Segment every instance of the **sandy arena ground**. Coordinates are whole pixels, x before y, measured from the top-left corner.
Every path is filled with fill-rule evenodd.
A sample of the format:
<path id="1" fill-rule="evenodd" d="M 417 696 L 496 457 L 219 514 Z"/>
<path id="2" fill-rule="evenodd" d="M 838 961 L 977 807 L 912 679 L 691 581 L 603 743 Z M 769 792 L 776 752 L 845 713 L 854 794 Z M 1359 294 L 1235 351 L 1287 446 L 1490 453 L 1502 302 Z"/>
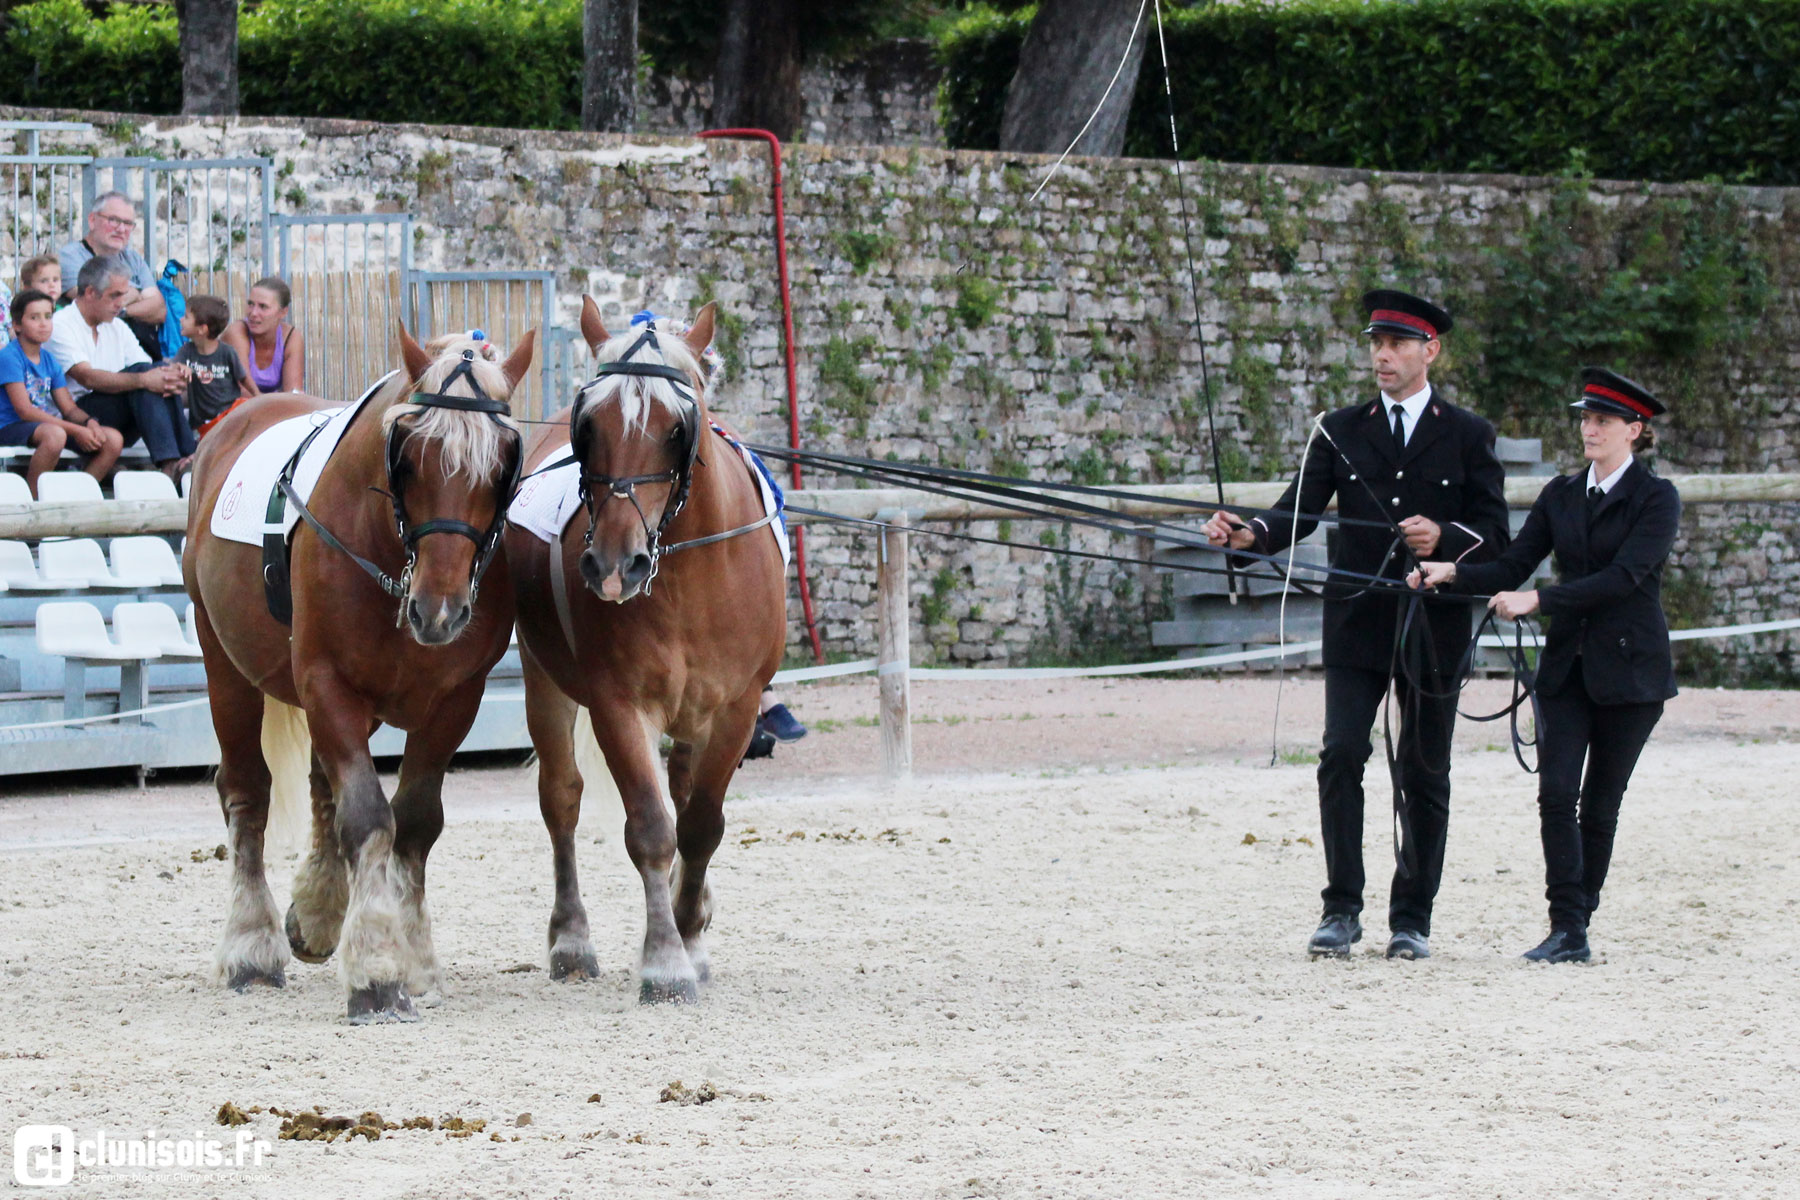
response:
<path id="1" fill-rule="evenodd" d="M 228 1176 L 167 1171 L 128 1179 L 79 1170 L 74 1187 L 36 1194 L 333 1197 L 664 1196 L 797 1197 L 1789 1197 L 1800 1191 L 1800 991 L 1794 984 L 1800 693 L 1694 692 L 1673 703 L 1629 794 L 1591 967 L 1534 968 L 1516 960 L 1544 931 L 1534 792 L 1493 726 L 1462 726 L 1445 878 L 1429 962 L 1383 960 L 1390 843 L 1378 788 L 1368 823 L 1369 934 L 1350 963 L 1309 963 L 1302 952 L 1323 882 L 1310 754 L 1321 711 L 1317 681 L 1290 682 L 1283 698 L 1282 765 L 1266 767 L 1275 689 L 1268 681 L 920 686 L 914 785 L 882 789 L 869 682 L 795 690 L 813 736 L 740 773 L 714 874 L 713 981 L 697 1007 L 640 1009 L 631 972 L 642 927 L 641 892 L 607 820 L 583 828 L 583 882 L 605 979 L 582 986 L 553 985 L 542 968 L 550 886 L 547 846 L 523 770 L 488 766 L 452 776 L 449 827 L 432 860 L 432 907 L 451 995 L 419 1025 L 349 1028 L 334 968 L 292 963 L 286 991 L 231 995 L 206 979 L 228 882 L 211 788 L 196 780 L 136 788 L 57 783 L 0 797 L 0 1136 L 25 1123 L 217 1136 L 220 1105 L 487 1122 L 474 1136 L 392 1128 L 377 1141 L 282 1142 L 278 1116 L 256 1111 L 244 1129 L 273 1143 L 263 1165 Z M 717 1097 L 703 1104 L 658 1099 L 674 1080 Z M 284 907 L 291 863 L 273 873 Z"/>

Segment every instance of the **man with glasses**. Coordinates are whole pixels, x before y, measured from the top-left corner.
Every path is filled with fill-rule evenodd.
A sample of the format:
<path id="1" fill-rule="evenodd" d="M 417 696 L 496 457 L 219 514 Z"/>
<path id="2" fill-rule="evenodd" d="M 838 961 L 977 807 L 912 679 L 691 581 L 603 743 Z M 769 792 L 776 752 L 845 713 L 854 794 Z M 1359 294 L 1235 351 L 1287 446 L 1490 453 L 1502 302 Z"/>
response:
<path id="1" fill-rule="evenodd" d="M 121 191 L 108 191 L 97 196 L 87 218 L 87 236 L 58 248 L 63 281 L 74 281 L 84 263 L 95 256 L 117 259 L 125 265 L 132 290 L 122 316 L 152 361 L 162 358 L 159 334 L 167 309 L 152 266 L 131 243 L 140 229 L 136 204 Z"/>

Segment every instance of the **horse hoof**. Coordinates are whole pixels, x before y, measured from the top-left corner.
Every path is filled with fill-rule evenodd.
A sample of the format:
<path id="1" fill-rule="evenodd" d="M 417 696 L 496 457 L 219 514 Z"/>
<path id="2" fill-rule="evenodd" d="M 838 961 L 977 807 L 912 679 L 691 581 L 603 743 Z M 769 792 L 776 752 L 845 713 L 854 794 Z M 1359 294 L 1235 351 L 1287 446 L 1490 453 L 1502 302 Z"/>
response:
<path id="1" fill-rule="evenodd" d="M 639 1002 L 643 1005 L 668 1004 L 690 1004 L 698 1002 L 699 996 L 697 980 L 680 978 L 656 981 L 646 978 L 641 980 Z"/>
<path id="2" fill-rule="evenodd" d="M 550 957 L 550 977 L 556 981 L 583 982 L 599 978 L 599 970 L 595 953 L 591 948 L 577 949 L 564 949 L 553 951 Z"/>
<path id="3" fill-rule="evenodd" d="M 307 947 L 296 912 L 291 906 L 285 917 L 285 930 L 293 955 L 304 962 L 316 964 L 326 962 L 334 951 L 335 947 L 328 948 L 321 953 L 315 952 Z"/>
<path id="4" fill-rule="evenodd" d="M 380 983 L 354 989 L 349 994 L 347 1009 L 349 1022 L 353 1025 L 361 1025 L 418 1021 L 420 1016 L 411 998 L 398 981 L 389 983 Z"/>
<path id="5" fill-rule="evenodd" d="M 254 985 L 265 985 L 272 988 L 283 988 L 285 984 L 285 974 L 282 968 L 267 969 L 251 965 L 240 965 L 232 970 L 227 979 L 227 984 L 230 989 L 239 993 L 248 992 Z"/>

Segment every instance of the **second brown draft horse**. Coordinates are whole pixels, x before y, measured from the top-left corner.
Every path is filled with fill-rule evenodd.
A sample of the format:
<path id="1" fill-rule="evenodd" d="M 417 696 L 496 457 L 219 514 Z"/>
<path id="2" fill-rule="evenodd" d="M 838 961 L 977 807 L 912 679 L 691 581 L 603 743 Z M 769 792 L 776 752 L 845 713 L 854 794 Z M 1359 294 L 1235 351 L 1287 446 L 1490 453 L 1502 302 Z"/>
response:
<path id="1" fill-rule="evenodd" d="M 590 299 L 582 315 L 582 333 L 600 362 L 599 375 L 579 392 L 577 404 L 534 435 L 526 452 L 532 470 L 571 444 L 584 505 L 549 544 L 509 523 L 505 547 L 517 598 L 528 724 L 539 759 L 539 799 L 553 847 L 556 893 L 548 932 L 552 973 L 557 978 L 592 978 L 598 969 L 577 881 L 574 837 L 583 789 L 573 745 L 578 706 L 585 707 L 626 810 L 624 844 L 643 882 L 647 923 L 640 964 L 640 1001 L 692 1001 L 709 973 L 702 937 L 712 911 L 705 870 L 724 833 L 723 799 L 753 731 L 760 693 L 781 662 L 785 639 L 785 564 L 768 530 L 760 490 L 739 452 L 710 426 L 699 355 L 712 339 L 713 306 L 709 304 L 683 337 L 649 328 L 611 337 Z M 659 784 L 658 744 L 665 732 L 674 742 L 666 767 L 672 813 Z"/>

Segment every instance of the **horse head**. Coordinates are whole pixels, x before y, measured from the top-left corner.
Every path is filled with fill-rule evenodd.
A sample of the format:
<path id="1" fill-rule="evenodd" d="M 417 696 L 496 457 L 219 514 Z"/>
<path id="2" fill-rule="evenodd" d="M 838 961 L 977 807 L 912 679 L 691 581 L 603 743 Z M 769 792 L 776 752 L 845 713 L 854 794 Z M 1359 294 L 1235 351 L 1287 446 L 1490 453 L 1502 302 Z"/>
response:
<path id="1" fill-rule="evenodd" d="M 531 364 L 536 330 L 528 332 L 504 363 L 485 340 L 466 334 L 446 335 L 420 347 L 402 325 L 400 335 L 404 371 L 390 386 L 390 402 L 382 414 L 389 492 L 407 560 L 401 618 L 421 645 L 444 645 L 454 640 L 470 622 L 481 576 L 497 547 L 506 506 L 517 486 L 522 455 L 521 438 L 506 401 Z"/>
<path id="2" fill-rule="evenodd" d="M 571 452 L 579 464 L 583 500 L 591 521 L 579 568 L 587 586 L 603 599 L 621 603 L 648 589 L 657 568 L 663 532 L 685 504 L 707 415 L 704 404 L 705 372 L 699 360 L 713 337 L 714 305 L 705 305 L 687 331 L 679 336 L 650 323 L 615 336 L 605 331 L 596 304 L 588 297 L 581 318 L 581 332 L 600 364 L 598 376 L 582 387 L 570 417 Z"/>

